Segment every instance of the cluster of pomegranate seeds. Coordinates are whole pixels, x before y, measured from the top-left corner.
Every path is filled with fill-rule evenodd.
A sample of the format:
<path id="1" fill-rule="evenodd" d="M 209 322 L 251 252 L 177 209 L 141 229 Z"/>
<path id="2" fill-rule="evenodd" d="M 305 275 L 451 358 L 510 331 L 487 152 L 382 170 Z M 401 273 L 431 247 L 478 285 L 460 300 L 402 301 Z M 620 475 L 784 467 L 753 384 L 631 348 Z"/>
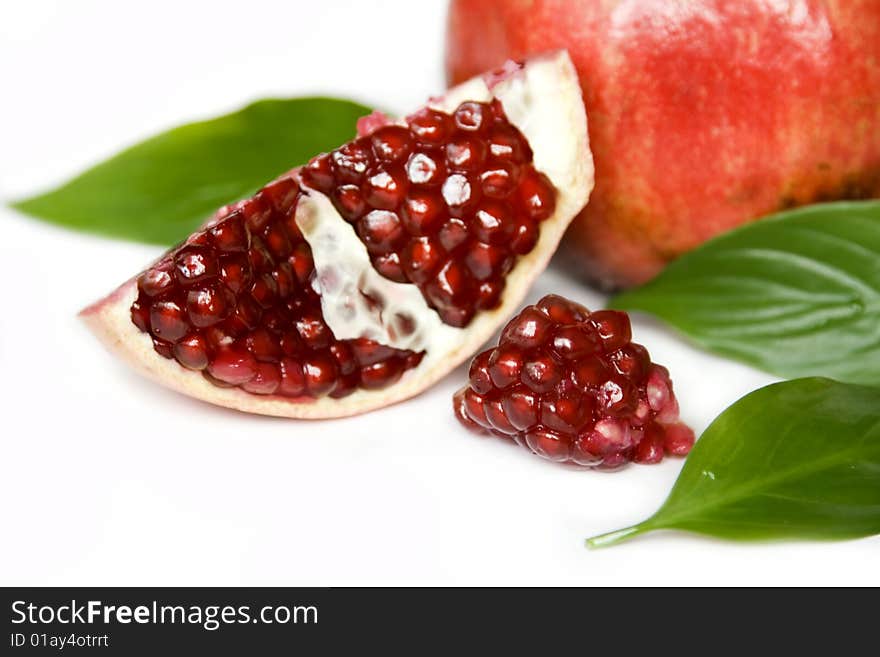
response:
<path id="1" fill-rule="evenodd" d="M 304 183 L 330 197 L 341 216 L 351 223 L 366 246 L 375 268 L 390 280 L 417 284 L 430 306 L 436 309 L 445 323 L 458 327 L 466 326 L 477 311 L 498 306 L 506 277 L 517 256 L 530 252 L 537 242 L 540 222 L 553 215 L 557 192 L 548 178 L 533 167 L 531 149 L 522 135 L 507 119 L 499 102 L 483 103 L 468 101 L 459 105 L 452 115 L 426 107 L 407 118 L 406 125 L 386 125 L 333 151 L 314 158 L 302 171 Z"/>
<path id="2" fill-rule="evenodd" d="M 656 464 L 666 455 L 686 455 L 695 441 L 693 431 L 679 421 L 679 409 L 667 369 L 651 362 L 647 349 L 631 341 L 630 318 L 623 312 L 604 310 L 591 313 L 584 307 L 559 296 L 549 294 L 533 306 L 528 306 L 505 326 L 497 347 L 483 352 L 472 360 L 468 385 L 454 395 L 456 417 L 468 428 L 509 438 L 550 460 L 615 470 L 630 461 Z"/>
<path id="3" fill-rule="evenodd" d="M 140 330 L 151 335 L 156 352 L 192 370 L 200 371 L 212 382 L 223 387 L 237 386 L 253 394 L 293 397 L 344 397 L 359 388 L 378 389 L 397 381 L 405 370 L 415 367 L 423 355 L 395 349 L 364 339 L 337 341 L 323 319 L 319 297 L 310 284 L 315 269 L 311 252 L 294 219 L 300 189 L 298 182 L 290 175 L 270 183 L 251 199 L 234 205 L 228 212 L 163 257 L 137 279 L 138 295 L 131 308 L 131 320 Z"/>

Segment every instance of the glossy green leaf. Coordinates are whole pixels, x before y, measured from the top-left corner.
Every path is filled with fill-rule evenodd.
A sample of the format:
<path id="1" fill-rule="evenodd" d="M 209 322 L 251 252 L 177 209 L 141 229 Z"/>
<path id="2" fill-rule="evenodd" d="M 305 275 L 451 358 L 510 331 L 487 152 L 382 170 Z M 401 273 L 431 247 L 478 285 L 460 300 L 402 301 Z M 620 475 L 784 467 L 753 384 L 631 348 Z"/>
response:
<path id="1" fill-rule="evenodd" d="M 352 102 L 328 98 L 299 98 L 256 102 L 232 114 L 175 128 L 132 147 L 99 164 L 52 191 L 15 203 L 14 207 L 28 214 L 72 228 L 133 240 L 170 245 L 186 236 L 221 205 L 248 195 L 283 172 L 305 162 L 313 155 L 331 149 L 353 137 L 357 118 L 371 112 L 368 108 Z"/>
<path id="2" fill-rule="evenodd" d="M 845 539 L 880 533 L 880 389 L 821 378 L 805 378 L 770 385 L 747 395 L 720 415 L 697 442 L 665 503 L 654 516 L 635 526 L 589 539 L 589 547 L 610 545 L 645 532 L 660 529 L 681 529 L 728 539 Z"/>
<path id="3" fill-rule="evenodd" d="M 856 383 L 880 383 L 880 202 L 843 202 L 810 206 L 763 219 L 716 238 L 671 264 L 659 277 L 643 287 L 622 294 L 611 302 L 617 308 L 649 312 L 668 322 L 706 348 L 784 377 L 820 375 Z"/>

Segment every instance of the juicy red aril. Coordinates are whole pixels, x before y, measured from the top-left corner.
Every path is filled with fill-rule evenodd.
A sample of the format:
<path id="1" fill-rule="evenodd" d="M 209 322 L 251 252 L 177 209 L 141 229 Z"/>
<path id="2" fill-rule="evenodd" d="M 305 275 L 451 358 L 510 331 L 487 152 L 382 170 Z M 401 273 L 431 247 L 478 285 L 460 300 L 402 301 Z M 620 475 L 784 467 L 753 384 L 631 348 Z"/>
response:
<path id="1" fill-rule="evenodd" d="M 447 143 L 445 148 L 447 168 L 453 171 L 473 172 L 478 170 L 484 162 L 486 154 L 486 147 L 483 141 L 472 138 L 465 138 L 461 137 Z"/>
<path id="2" fill-rule="evenodd" d="M 271 182 L 253 198 L 234 205 L 230 210 L 138 277 L 138 295 L 131 307 L 132 324 L 151 337 L 156 352 L 188 369 L 202 372 L 206 379 L 221 387 L 239 387 L 249 394 L 294 397 L 346 396 L 358 389 L 376 389 L 393 383 L 420 362 L 421 354 L 390 348 L 366 339 L 337 340 L 323 318 L 320 299 L 310 283 L 315 267 L 310 248 L 293 219 L 300 185 L 290 176 Z M 333 180 L 341 170 L 348 179 L 356 178 L 369 151 L 370 142 L 358 143 L 334 160 L 328 158 L 312 168 L 310 175 L 326 175 Z M 388 231 L 369 225 L 375 246 L 388 238 Z M 386 156 L 395 158 L 393 145 L 387 145 Z"/>
<path id="3" fill-rule="evenodd" d="M 368 140 L 362 138 L 341 147 L 331 154 L 332 169 L 337 180 L 344 183 L 361 184 L 372 159 L 372 155 Z"/>
<path id="4" fill-rule="evenodd" d="M 439 186 L 445 178 L 446 174 L 445 168 L 441 160 L 437 156 L 430 153 L 426 153 L 416 152 L 411 155 L 406 165 L 406 171 L 408 182 L 414 185 L 427 187 L 434 186 Z"/>
<path id="5" fill-rule="evenodd" d="M 555 295 L 548 295 L 513 318 L 502 331 L 498 346 L 478 354 L 471 363 L 468 385 L 457 392 L 453 400 L 456 415 L 467 428 L 479 433 L 492 433 L 512 440 L 545 458 L 608 470 L 618 468 L 629 462 L 656 463 L 666 455 L 684 456 L 694 444 L 694 433 L 678 419 L 678 407 L 667 368 L 651 363 L 647 349 L 632 342 L 628 316 L 616 311 L 590 312 L 581 305 Z"/>
<path id="6" fill-rule="evenodd" d="M 402 263 L 398 254 L 392 252 L 380 256 L 376 256 L 372 259 L 372 263 L 375 269 L 384 277 L 396 282 L 403 283 L 409 282 L 404 272 Z"/>
<path id="7" fill-rule="evenodd" d="M 280 370 L 277 364 L 264 362 L 256 365 L 254 376 L 250 379 L 242 384 L 243 389 L 254 394 L 258 394 L 269 395 L 275 393 L 280 386 L 281 380 L 281 375 Z"/>
<path id="8" fill-rule="evenodd" d="M 610 352 L 621 348 L 629 343 L 631 339 L 631 327 L 629 319 L 626 313 L 620 311 L 606 310 L 594 312 L 591 318 L 605 349 Z"/>
<path id="9" fill-rule="evenodd" d="M 357 231 L 370 253 L 378 255 L 383 255 L 399 248 L 407 236 L 398 216 L 395 212 L 387 210 L 373 210 L 368 213 L 358 222 Z"/>
<path id="10" fill-rule="evenodd" d="M 194 333 L 184 338 L 179 342 L 175 344 L 173 352 L 174 356 L 181 364 L 190 369 L 201 370 L 208 366 L 208 348 L 206 340 L 201 335 Z"/>
<path id="11" fill-rule="evenodd" d="M 370 138 L 374 156 L 380 162 L 394 162 L 403 160 L 408 156 L 413 142 L 409 131 L 406 127 L 394 125 L 388 125 L 375 130 Z"/>
<path id="12" fill-rule="evenodd" d="M 232 385 L 239 385 L 248 382 L 256 373 L 257 362 L 251 354 L 244 349 L 237 347 L 228 347 L 217 350 L 208 366 L 208 372 L 214 377 L 219 380 Z"/>
<path id="13" fill-rule="evenodd" d="M 523 136 L 506 117 L 501 104 L 464 101 L 451 114 L 427 107 L 406 118 L 405 125 L 381 125 L 370 134 L 313 160 L 301 171 L 304 183 L 329 197 L 341 216 L 355 225 L 357 233 L 369 250 L 375 268 L 390 281 L 415 283 L 446 324 L 465 326 L 478 310 L 494 309 L 500 302 L 505 278 L 518 256 L 530 253 L 538 241 L 541 222 L 553 214 L 557 193 L 548 178 L 533 167 L 532 152 Z M 431 241 L 413 242 L 414 238 L 427 238 Z"/>
<path id="14" fill-rule="evenodd" d="M 215 276 L 217 272 L 217 266 L 216 261 L 212 255 L 203 250 L 185 249 L 175 256 L 176 273 L 178 281 L 182 284 L 188 284 L 197 283 Z"/>
<path id="15" fill-rule="evenodd" d="M 372 207 L 389 210 L 397 208 L 405 197 L 407 189 L 407 180 L 402 171 L 379 169 L 372 173 L 365 184 L 364 199 Z"/>
<path id="16" fill-rule="evenodd" d="M 440 245 L 429 237 L 419 237 L 413 239 L 403 254 L 403 270 L 408 280 L 418 284 L 428 281 L 443 261 L 445 253 Z"/>
<path id="17" fill-rule="evenodd" d="M 470 101 L 466 101 L 460 105 L 455 111 L 453 115 L 456 127 L 463 131 L 470 132 L 478 132 L 491 128 L 492 117 L 493 111 L 491 105 L 487 104 Z"/>
<path id="18" fill-rule="evenodd" d="M 416 140 L 422 144 L 439 145 L 444 143 L 452 132 L 454 128 L 452 120 L 448 114 L 428 108 L 423 108 L 406 119 L 410 132 Z"/>
<path id="19" fill-rule="evenodd" d="M 150 326 L 154 336 L 166 341 L 173 342 L 183 337 L 189 329 L 184 313 L 179 303 L 174 300 L 155 301 L 151 306 L 150 317 Z"/>

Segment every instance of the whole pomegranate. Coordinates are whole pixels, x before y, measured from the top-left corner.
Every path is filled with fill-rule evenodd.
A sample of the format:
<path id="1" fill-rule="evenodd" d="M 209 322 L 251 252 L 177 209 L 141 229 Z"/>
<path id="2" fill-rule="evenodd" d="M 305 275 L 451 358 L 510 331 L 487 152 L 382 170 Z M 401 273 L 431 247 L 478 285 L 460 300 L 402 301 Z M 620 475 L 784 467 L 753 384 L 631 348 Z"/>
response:
<path id="1" fill-rule="evenodd" d="M 670 260 L 723 231 L 777 210 L 817 201 L 880 196 L 880 1 L 866 0 L 453 0 L 450 7 L 446 61 L 449 80 L 455 82 L 507 60 L 550 49 L 567 48 L 579 73 L 589 121 L 589 132 L 596 170 L 595 188 L 588 206 L 571 227 L 566 240 L 588 276 L 607 287 L 631 286 L 651 278 Z"/>

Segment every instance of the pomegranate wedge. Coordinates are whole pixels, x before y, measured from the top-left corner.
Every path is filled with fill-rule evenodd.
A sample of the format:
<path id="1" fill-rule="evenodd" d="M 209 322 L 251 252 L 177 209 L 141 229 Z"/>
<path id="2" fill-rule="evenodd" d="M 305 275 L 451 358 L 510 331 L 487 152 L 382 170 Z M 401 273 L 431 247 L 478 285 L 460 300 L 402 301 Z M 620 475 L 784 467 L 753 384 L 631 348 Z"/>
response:
<path id="1" fill-rule="evenodd" d="M 519 306 L 533 279 L 544 269 L 568 224 L 586 203 L 594 180 L 580 88 L 568 54 L 561 52 L 514 64 L 464 83 L 396 123 L 376 114 L 362 121 L 358 138 L 272 181 L 251 198 L 220 209 L 200 230 L 106 297 L 80 314 L 103 343 L 142 373 L 175 390 L 212 403 L 249 412 L 299 418 L 341 417 L 386 406 L 421 392 L 474 353 Z"/>

